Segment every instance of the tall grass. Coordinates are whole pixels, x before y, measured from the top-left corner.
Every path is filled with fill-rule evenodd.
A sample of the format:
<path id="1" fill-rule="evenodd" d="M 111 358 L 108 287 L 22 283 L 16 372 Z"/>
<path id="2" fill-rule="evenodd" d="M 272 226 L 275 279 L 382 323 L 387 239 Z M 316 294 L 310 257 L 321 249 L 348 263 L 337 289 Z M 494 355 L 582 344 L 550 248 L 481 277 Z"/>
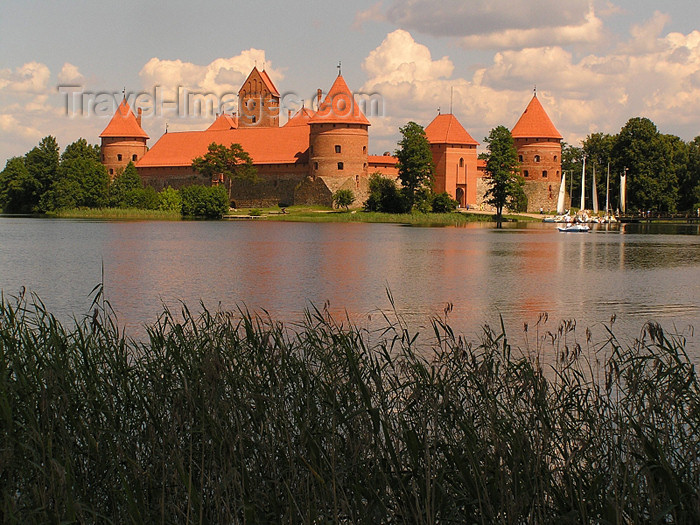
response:
<path id="1" fill-rule="evenodd" d="M 136 220 L 182 220 L 181 213 L 167 210 L 151 210 L 131 208 L 74 208 L 76 209 L 60 210 L 47 215 L 62 218 L 99 219 Z"/>
<path id="2" fill-rule="evenodd" d="M 251 312 L 164 311 L 141 343 L 127 338 L 98 294 L 92 314 L 66 328 L 35 298 L 3 299 L 0 307 L 0 519 L 5 523 L 535 523 L 696 523 L 700 521 L 699 396 L 697 377 L 679 338 L 670 337 L 654 324 L 647 324 L 639 341 L 625 347 L 612 335 L 602 348 L 582 347 L 572 324 L 563 323 L 557 332 L 539 336 L 521 353 L 511 347 L 504 331 L 485 327 L 480 341 L 469 343 L 453 333 L 445 320 L 435 319 L 430 340 L 410 333 L 398 318 L 381 333 L 366 332 L 313 308 L 299 326 L 287 326 Z M 550 369 L 541 365 L 545 354 L 556 356 Z"/>

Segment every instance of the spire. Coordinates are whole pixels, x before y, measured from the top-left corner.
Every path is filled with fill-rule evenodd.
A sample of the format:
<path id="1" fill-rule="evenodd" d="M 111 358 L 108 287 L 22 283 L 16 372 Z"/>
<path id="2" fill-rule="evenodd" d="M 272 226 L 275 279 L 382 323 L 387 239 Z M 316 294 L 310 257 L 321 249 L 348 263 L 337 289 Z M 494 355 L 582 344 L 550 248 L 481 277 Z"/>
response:
<path id="1" fill-rule="evenodd" d="M 149 137 L 142 128 L 125 98 L 124 98 L 107 126 L 100 135 L 100 137 L 144 138 L 148 139 Z"/>
<path id="2" fill-rule="evenodd" d="M 342 65 L 341 61 L 339 61 L 338 64 L 337 68 L 338 70 L 338 76 L 340 77 L 342 74 L 342 69 L 341 71 Z"/>
<path id="3" fill-rule="evenodd" d="M 541 138 L 561 140 L 563 138 L 554 125 L 545 111 L 535 93 L 528 106 L 512 130 L 512 134 L 513 138 Z"/>

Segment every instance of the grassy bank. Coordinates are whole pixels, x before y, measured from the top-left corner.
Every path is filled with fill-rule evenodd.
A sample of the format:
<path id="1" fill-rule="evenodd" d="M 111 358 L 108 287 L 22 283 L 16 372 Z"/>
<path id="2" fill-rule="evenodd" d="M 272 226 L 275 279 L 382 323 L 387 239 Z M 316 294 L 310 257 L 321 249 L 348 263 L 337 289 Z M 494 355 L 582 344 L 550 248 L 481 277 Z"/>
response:
<path id="1" fill-rule="evenodd" d="M 180 212 L 157 210 L 149 210 L 130 208 L 75 208 L 77 209 L 59 210 L 48 215 L 60 218 L 103 219 L 138 220 L 182 220 Z"/>
<path id="2" fill-rule="evenodd" d="M 319 207 L 299 206 L 293 206 L 285 209 L 284 214 L 280 208 L 269 208 L 254 210 L 252 215 L 256 215 L 258 220 L 286 221 L 295 222 L 334 222 L 391 223 L 417 225 L 460 225 L 475 222 L 494 222 L 494 216 L 490 214 L 476 213 L 416 213 L 396 214 L 373 212 L 366 212 L 361 210 L 345 211 Z M 247 218 L 251 216 L 251 209 L 240 209 L 231 215 L 235 218 Z M 528 221 L 537 220 L 524 216 L 510 215 L 505 217 L 505 221 Z"/>
<path id="3" fill-rule="evenodd" d="M 438 320 L 430 337 L 415 339 L 397 320 L 380 335 L 340 325 L 321 311 L 309 311 L 303 325 L 291 327 L 247 313 L 163 313 L 143 344 L 124 337 L 97 300 L 95 313 L 71 327 L 63 326 L 39 304 L 4 300 L 0 308 L 0 510 L 3 523 L 636 523 L 648 522 L 697 523 L 700 519 L 700 433 L 700 393 L 696 374 L 683 350 L 683 341 L 667 337 L 657 325 L 648 324 L 641 341 L 622 347 L 613 336 L 601 349 L 582 349 L 569 323 L 536 343 L 522 355 L 510 347 L 505 334 L 485 328 L 481 340 L 468 344 Z M 541 370 L 537 356 L 547 351 L 557 356 L 555 370 Z"/>

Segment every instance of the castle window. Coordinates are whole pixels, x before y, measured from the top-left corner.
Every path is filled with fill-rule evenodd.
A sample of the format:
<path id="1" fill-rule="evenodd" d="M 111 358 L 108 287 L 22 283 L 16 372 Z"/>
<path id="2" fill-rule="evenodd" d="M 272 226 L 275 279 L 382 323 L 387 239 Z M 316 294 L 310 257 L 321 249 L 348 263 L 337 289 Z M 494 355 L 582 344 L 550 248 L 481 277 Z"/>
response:
<path id="1" fill-rule="evenodd" d="M 555 154 L 553 158 L 554 162 L 557 162 L 558 158 L 557 154 L 556 156 Z"/>
<path id="2" fill-rule="evenodd" d="M 540 162 L 540 157 L 539 155 L 535 155 L 534 160 L 537 164 L 538 163 Z"/>
<path id="3" fill-rule="evenodd" d="M 368 166 L 367 163 L 363 163 L 363 169 L 367 169 Z"/>
<path id="4" fill-rule="evenodd" d="M 460 158 L 459 163 L 459 167 L 463 167 L 464 165 L 464 159 L 462 158 Z"/>
<path id="5" fill-rule="evenodd" d="M 338 162 L 337 166 L 338 170 L 343 170 L 344 168 L 344 163 L 342 162 Z"/>
<path id="6" fill-rule="evenodd" d="M 109 174 L 112 175 L 114 174 L 114 171 L 111 167 L 109 170 Z"/>
<path id="7" fill-rule="evenodd" d="M 341 153 L 341 146 L 339 145 L 335 145 L 335 153 Z"/>
<path id="8" fill-rule="evenodd" d="M 122 154 L 118 154 L 117 157 L 118 161 L 122 161 Z"/>
<path id="9" fill-rule="evenodd" d="M 523 176 L 527 178 L 528 176 L 529 178 L 529 171 L 527 170 L 525 170 L 523 174 L 525 175 Z"/>
<path id="10" fill-rule="evenodd" d="M 523 161 L 523 156 L 521 155 L 518 156 L 518 161 L 522 163 Z"/>
<path id="11" fill-rule="evenodd" d="M 252 116 L 252 123 L 256 123 L 256 116 Z"/>
<path id="12" fill-rule="evenodd" d="M 136 156 L 138 155 L 134 154 L 132 156 L 132 161 L 136 162 L 138 157 Z"/>
<path id="13" fill-rule="evenodd" d="M 366 154 L 367 152 L 367 147 L 365 146 L 363 146 L 362 150 L 363 154 Z"/>
<path id="14" fill-rule="evenodd" d="M 546 170 L 542 172 L 542 176 L 543 178 L 547 178 L 548 177 L 548 173 Z"/>
<path id="15" fill-rule="evenodd" d="M 314 162 L 314 169 L 317 170 L 318 170 L 319 167 L 318 162 Z"/>

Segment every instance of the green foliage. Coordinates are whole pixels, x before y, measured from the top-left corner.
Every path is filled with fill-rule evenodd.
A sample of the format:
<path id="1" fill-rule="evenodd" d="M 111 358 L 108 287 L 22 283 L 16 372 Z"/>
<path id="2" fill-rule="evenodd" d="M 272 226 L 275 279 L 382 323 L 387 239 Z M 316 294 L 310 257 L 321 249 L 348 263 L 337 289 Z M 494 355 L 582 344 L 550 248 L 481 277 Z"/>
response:
<path id="1" fill-rule="evenodd" d="M 251 208 L 249 211 L 249 216 L 256 217 L 262 216 L 262 210 L 258 208 Z"/>
<path id="2" fill-rule="evenodd" d="M 180 193 L 182 201 L 182 216 L 189 217 L 211 219 L 220 219 L 229 209 L 229 201 L 227 193 L 223 186 L 220 185 L 209 187 L 198 185 L 181 188 Z"/>
<path id="3" fill-rule="evenodd" d="M 502 217 L 504 206 L 516 211 L 522 200 L 524 180 L 520 174 L 517 153 L 511 133 L 505 126 L 499 126 L 491 130 L 488 137 L 484 139 L 488 146 L 488 158 L 486 164 L 486 173 L 490 176 L 487 180 L 489 187 L 485 195 L 487 203 L 495 207 L 497 217 Z"/>
<path id="4" fill-rule="evenodd" d="M 179 191 L 169 186 L 161 191 L 158 195 L 159 202 L 158 203 L 158 209 L 164 211 L 171 211 L 181 213 L 182 209 L 182 199 Z"/>
<path id="5" fill-rule="evenodd" d="M 104 167 L 99 160 L 99 148 L 88 144 L 84 139 L 80 139 L 67 147 L 62 155 L 57 173 L 54 180 L 49 189 L 42 194 L 38 208 L 41 212 L 47 212 L 79 207 L 98 208 L 106 206 L 108 201 L 108 195 L 109 177 Z"/>
<path id="6" fill-rule="evenodd" d="M 355 200 L 355 196 L 351 189 L 339 189 L 333 196 L 333 202 L 337 208 L 343 207 L 347 211 L 349 207 Z"/>
<path id="7" fill-rule="evenodd" d="M 407 198 L 399 190 L 394 181 L 383 176 L 379 173 L 373 173 L 369 179 L 369 196 L 364 205 L 365 211 L 389 213 L 405 213 L 410 211 Z"/>
<path id="8" fill-rule="evenodd" d="M 228 189 L 228 200 L 231 201 L 231 188 L 234 180 L 240 180 L 257 181 L 257 171 L 249 155 L 240 144 L 234 143 L 228 147 L 212 142 L 208 147 L 208 151 L 204 156 L 196 157 L 192 162 L 192 167 L 195 171 L 204 175 L 213 183 L 223 182 Z"/>
<path id="9" fill-rule="evenodd" d="M 433 320 L 429 339 L 410 333 L 400 321 L 375 334 L 335 320 L 324 311 L 312 310 L 294 327 L 244 311 L 192 314 L 184 304 L 181 312 L 163 311 L 143 342 L 130 341 L 97 295 L 93 314 L 65 327 L 38 302 L 0 300 L 0 476 L 0 503 L 4 523 L 675 523 L 699 523 L 700 383 L 682 341 L 649 322 L 636 342 L 624 345 L 613 336 L 599 346 L 581 349 L 571 321 L 537 339 L 536 348 L 513 349 L 504 330 L 483 329 L 478 341 L 467 342 L 442 320 Z"/>
<path id="10" fill-rule="evenodd" d="M 449 213 L 454 212 L 457 208 L 458 202 L 450 196 L 447 192 L 443 192 L 434 196 L 432 200 L 432 211 L 435 213 Z"/>
<path id="11" fill-rule="evenodd" d="M 645 118 L 634 118 L 629 120 L 616 137 L 612 152 L 616 172 L 620 173 L 627 167 L 627 209 L 656 210 L 666 212 L 675 212 L 678 199 L 678 177 L 671 165 L 672 147 L 668 139 L 660 134 L 653 122 Z"/>
<path id="12" fill-rule="evenodd" d="M 4 213 L 32 213 L 36 196 L 40 195 L 41 187 L 39 181 L 30 174 L 26 166 L 24 157 L 15 157 L 8 160 L 4 169 L 0 174 L 0 207 Z"/>
<path id="13" fill-rule="evenodd" d="M 395 153 L 398 160 L 397 164 L 399 176 L 409 208 L 410 210 L 416 202 L 416 192 L 422 188 L 432 189 L 433 184 L 434 168 L 432 153 L 423 127 L 412 121 L 400 128 L 401 138 L 398 144 L 398 148 Z"/>
<path id="14" fill-rule="evenodd" d="M 137 170 L 133 162 L 129 162 L 125 169 L 114 178 L 109 188 L 109 206 L 117 208 L 132 208 L 148 210 L 154 210 L 159 208 L 160 202 L 158 195 L 152 187 L 144 187 Z"/>

